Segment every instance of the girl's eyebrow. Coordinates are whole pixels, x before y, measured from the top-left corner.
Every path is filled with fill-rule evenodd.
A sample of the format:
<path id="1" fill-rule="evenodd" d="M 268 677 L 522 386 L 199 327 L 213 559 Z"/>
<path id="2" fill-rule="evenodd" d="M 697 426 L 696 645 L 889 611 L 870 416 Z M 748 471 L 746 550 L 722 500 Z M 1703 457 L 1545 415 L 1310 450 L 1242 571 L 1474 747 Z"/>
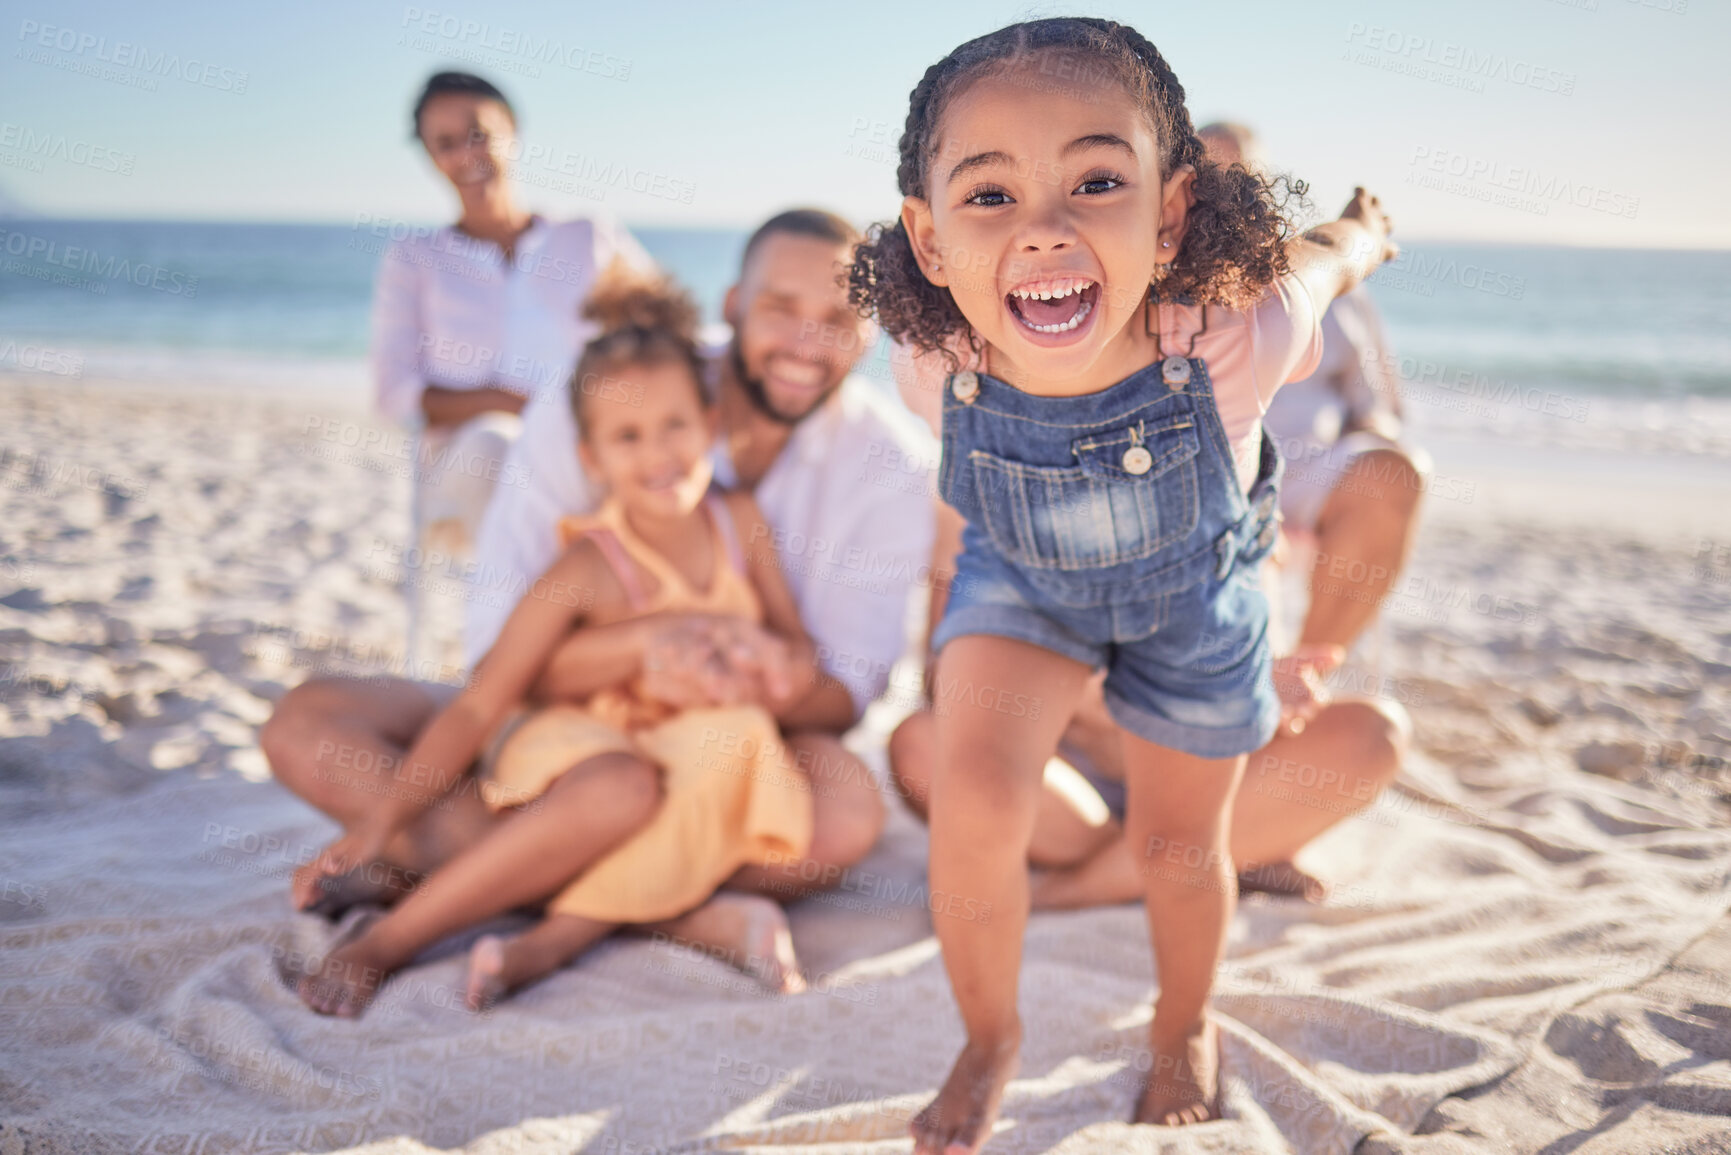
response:
<path id="1" fill-rule="evenodd" d="M 972 155 L 961 160 L 950 171 L 946 179 L 946 185 L 953 183 L 960 177 L 973 170 L 998 164 L 1011 163 L 1011 157 L 1000 149 Z"/>
<path id="2" fill-rule="evenodd" d="M 1127 154 L 1132 160 L 1136 159 L 1136 152 L 1132 145 L 1121 136 L 1108 132 L 1088 134 L 1071 141 L 1061 149 L 1060 156 L 1068 156 L 1076 152 L 1099 148 L 1107 148 Z M 952 184 L 960 177 L 974 170 L 1000 164 L 1013 163 L 1011 157 L 1000 149 L 970 155 L 959 162 L 950 170 L 946 178 L 945 185 Z"/>
<path id="3" fill-rule="evenodd" d="M 1075 152 L 1098 148 L 1108 148 L 1126 153 L 1131 159 L 1136 159 L 1136 153 L 1132 145 L 1125 139 L 1113 133 L 1103 132 L 1085 135 L 1070 142 L 1060 152 L 1060 156 L 1068 156 Z"/>

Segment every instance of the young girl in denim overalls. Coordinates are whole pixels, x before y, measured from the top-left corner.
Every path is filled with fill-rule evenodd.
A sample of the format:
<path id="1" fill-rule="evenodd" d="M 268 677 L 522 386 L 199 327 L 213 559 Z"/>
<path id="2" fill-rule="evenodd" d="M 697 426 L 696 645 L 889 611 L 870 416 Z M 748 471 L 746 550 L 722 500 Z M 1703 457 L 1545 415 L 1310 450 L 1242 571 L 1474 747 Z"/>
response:
<path id="1" fill-rule="evenodd" d="M 1363 278 L 1387 252 L 1388 219 L 1362 189 L 1342 217 L 1295 241 L 1281 209 L 1285 186 L 1209 162 L 1184 107 L 1184 91 L 1155 47 L 1129 27 L 1098 19 L 1050 19 L 1012 26 L 963 45 L 930 69 L 914 91 L 900 153 L 901 218 L 860 247 L 851 275 L 856 303 L 875 312 L 888 333 L 922 351 L 971 349 L 945 384 L 941 494 L 967 521 L 952 595 L 933 639 L 939 765 L 930 795 L 930 880 L 937 933 L 968 1039 L 938 1097 L 912 1122 L 917 1151 L 977 1150 L 989 1134 L 1021 1043 L 1016 987 L 1028 904 L 1026 862 L 1042 771 L 1093 670 L 1105 668 L 1105 699 L 1123 734 L 1130 844 L 1141 853 L 1158 983 L 1137 1122 L 1181 1124 L 1218 1116 L 1218 1045 L 1205 1008 L 1236 895 L 1227 842 L 1231 802 L 1248 753 L 1267 742 L 1279 721 L 1257 565 L 1276 540 L 1279 462 L 1259 423 L 1275 387 L 1308 374 L 1320 354 L 1319 317 L 1330 301 Z"/>

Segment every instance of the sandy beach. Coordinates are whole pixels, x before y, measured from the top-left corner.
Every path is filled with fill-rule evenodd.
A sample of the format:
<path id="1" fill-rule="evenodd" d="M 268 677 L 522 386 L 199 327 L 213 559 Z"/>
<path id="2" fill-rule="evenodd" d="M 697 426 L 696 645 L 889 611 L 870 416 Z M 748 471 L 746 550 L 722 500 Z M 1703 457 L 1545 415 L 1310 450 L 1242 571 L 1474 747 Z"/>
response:
<path id="1" fill-rule="evenodd" d="M 360 1025 L 315 1018 L 280 980 L 292 957 L 319 954 L 337 931 L 287 906 L 287 875 L 333 828 L 271 781 L 255 738 L 275 699 L 312 673 L 400 674 L 407 460 L 357 402 L 287 400 L 213 388 L 185 392 L 13 374 L 0 386 L 0 902 L 0 1155 L 118 1151 L 633 1152 L 712 1149 L 900 1151 L 907 1119 L 936 1086 L 959 1032 L 923 900 L 924 830 L 897 808 L 883 845 L 837 892 L 793 907 L 794 940 L 816 981 L 811 994 L 777 999 L 676 944 L 622 939 L 483 1018 L 460 1009 L 460 942 L 405 973 Z M 1313 846 L 1302 864 L 1336 885 L 1322 908 L 1255 896 L 1239 909 L 1221 982 L 1227 1119 L 1174 1134 L 1129 1128 L 1128 1043 L 1147 1020 L 1148 946 L 1139 911 L 1128 907 L 1034 918 L 1023 985 L 1030 1044 L 991 1151 L 1724 1152 L 1731 1078 L 1731 461 L 1710 438 L 1692 454 L 1643 452 L 1640 442 L 1548 444 L 1525 426 L 1496 435 L 1443 431 L 1430 443 L 1446 485 L 1427 504 L 1418 547 L 1360 661 L 1335 677 L 1337 692 L 1393 696 L 1414 716 L 1417 751 L 1395 790 Z M 461 608 L 458 571 L 437 562 L 410 569 L 434 594 L 436 627 L 451 636 Z M 462 676 L 448 647 L 406 672 L 438 681 Z M 889 712 L 878 710 L 852 742 L 878 760 Z"/>

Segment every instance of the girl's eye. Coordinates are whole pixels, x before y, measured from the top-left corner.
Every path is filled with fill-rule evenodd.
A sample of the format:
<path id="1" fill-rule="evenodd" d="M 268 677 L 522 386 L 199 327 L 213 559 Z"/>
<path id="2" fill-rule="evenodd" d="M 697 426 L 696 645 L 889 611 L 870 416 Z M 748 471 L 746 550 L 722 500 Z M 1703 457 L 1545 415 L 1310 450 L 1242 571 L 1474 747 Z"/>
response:
<path id="1" fill-rule="evenodd" d="M 1120 178 L 1107 174 L 1095 174 L 1084 178 L 1077 188 L 1077 192 L 1087 195 L 1099 195 L 1121 186 L 1123 182 Z"/>
<path id="2" fill-rule="evenodd" d="M 1010 203 L 1010 199 L 1006 193 L 999 189 L 986 187 L 974 190 L 964 198 L 964 203 L 978 205 L 984 207 L 995 207 Z"/>

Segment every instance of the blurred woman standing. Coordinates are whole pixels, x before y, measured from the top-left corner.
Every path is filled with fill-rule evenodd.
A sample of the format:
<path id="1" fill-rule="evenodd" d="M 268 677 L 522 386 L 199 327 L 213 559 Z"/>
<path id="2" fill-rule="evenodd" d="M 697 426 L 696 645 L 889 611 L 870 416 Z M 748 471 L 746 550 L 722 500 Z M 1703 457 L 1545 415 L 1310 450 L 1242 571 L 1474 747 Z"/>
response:
<path id="1" fill-rule="evenodd" d="M 648 269 L 653 263 L 630 235 L 608 222 L 585 217 L 554 222 L 518 206 L 508 166 L 519 155 L 516 114 L 501 91 L 482 77 L 460 72 L 441 72 L 428 79 L 413 108 L 413 133 L 459 200 L 457 222 L 435 230 L 385 227 L 395 241 L 384 254 L 375 290 L 371 360 L 378 408 L 386 417 L 422 430 L 415 480 L 422 505 L 417 528 L 441 548 L 455 552 L 468 546 L 495 484 L 525 484 L 505 471 L 506 452 L 521 430 L 521 413 L 529 397 L 541 390 L 562 389 L 577 352 L 588 335 L 579 310 L 599 272 L 617 260 Z"/>

